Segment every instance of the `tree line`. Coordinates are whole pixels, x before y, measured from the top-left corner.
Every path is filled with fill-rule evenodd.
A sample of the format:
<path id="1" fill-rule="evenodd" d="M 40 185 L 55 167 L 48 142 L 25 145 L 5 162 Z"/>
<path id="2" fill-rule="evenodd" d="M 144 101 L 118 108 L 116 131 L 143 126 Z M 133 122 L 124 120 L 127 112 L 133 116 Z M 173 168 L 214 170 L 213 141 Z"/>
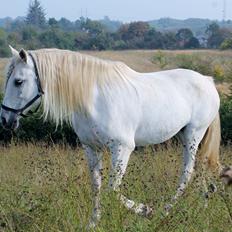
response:
<path id="1" fill-rule="evenodd" d="M 122 24 L 116 21 L 112 21 L 106 16 L 103 22 L 82 17 L 73 22 L 65 18 L 58 20 L 52 18 L 46 19 L 45 15 L 45 11 L 38 0 L 34 0 L 29 4 L 27 15 L 23 18 L 8 23 L 7 27 L 0 29 L 0 56 L 5 57 L 10 56 L 8 44 L 17 47 L 23 47 L 27 49 L 35 49 L 49 47 L 53 47 L 62 49 L 79 50 L 111 50 L 134 49 L 184 49 L 207 48 L 218 48 L 225 49 L 232 48 L 232 30 L 220 27 L 216 22 L 208 25 L 204 35 L 196 37 L 189 28 L 183 28 L 176 31 L 172 31 L 162 32 L 149 25 L 149 23 L 140 21 Z"/>

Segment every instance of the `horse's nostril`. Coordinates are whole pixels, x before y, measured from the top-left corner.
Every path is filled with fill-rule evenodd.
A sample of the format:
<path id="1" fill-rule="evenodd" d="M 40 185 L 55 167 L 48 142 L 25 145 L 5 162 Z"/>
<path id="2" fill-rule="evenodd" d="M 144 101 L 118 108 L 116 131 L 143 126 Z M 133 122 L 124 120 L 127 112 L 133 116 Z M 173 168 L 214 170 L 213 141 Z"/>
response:
<path id="1" fill-rule="evenodd" d="M 6 119 L 3 115 L 1 118 L 2 122 L 2 124 L 4 127 L 7 123 Z"/>

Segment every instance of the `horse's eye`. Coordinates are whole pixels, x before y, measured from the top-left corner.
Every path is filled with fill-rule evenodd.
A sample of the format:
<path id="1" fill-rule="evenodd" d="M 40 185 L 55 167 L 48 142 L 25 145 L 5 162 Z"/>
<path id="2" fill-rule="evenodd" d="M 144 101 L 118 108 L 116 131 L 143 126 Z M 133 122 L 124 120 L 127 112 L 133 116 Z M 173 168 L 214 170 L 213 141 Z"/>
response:
<path id="1" fill-rule="evenodd" d="M 23 82 L 24 81 L 20 79 L 16 79 L 15 82 L 15 86 L 21 86 Z"/>

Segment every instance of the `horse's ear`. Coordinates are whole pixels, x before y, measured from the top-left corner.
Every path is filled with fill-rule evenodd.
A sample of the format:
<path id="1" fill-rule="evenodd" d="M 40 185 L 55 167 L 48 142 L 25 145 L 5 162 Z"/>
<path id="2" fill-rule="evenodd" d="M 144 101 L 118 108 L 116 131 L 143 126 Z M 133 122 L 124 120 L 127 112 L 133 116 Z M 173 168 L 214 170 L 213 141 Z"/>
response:
<path id="1" fill-rule="evenodd" d="M 23 49 L 21 49 L 19 53 L 20 58 L 26 63 L 27 63 L 27 52 Z"/>
<path id="2" fill-rule="evenodd" d="M 18 56 L 19 54 L 17 50 L 15 49 L 10 45 L 9 46 L 9 47 L 13 56 Z"/>

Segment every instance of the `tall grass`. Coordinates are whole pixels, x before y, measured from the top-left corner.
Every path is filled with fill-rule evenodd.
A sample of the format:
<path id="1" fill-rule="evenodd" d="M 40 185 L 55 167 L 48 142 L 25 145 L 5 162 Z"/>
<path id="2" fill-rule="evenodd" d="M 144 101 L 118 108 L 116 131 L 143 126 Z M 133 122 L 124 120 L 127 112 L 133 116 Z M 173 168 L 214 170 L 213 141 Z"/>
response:
<path id="1" fill-rule="evenodd" d="M 92 208 L 92 199 L 89 176 L 86 161 L 82 149 L 75 150 L 57 146 L 50 147 L 29 145 L 13 146 L 6 148 L 1 148 L 0 165 L 0 231 L 73 231 L 85 231 Z M 232 206 L 232 197 L 231 188 L 225 191 L 219 180 L 215 177 L 208 175 L 208 184 L 212 181 L 217 185 L 218 191 L 209 195 L 208 202 L 208 207 L 204 207 L 206 203 L 203 174 L 198 166 L 195 176 L 185 193 L 168 216 L 164 215 L 163 206 L 169 202 L 176 189 L 180 173 L 181 149 L 177 147 L 169 147 L 169 149 L 148 147 L 143 150 L 137 151 L 132 155 L 122 186 L 121 191 L 130 198 L 139 202 L 149 203 L 154 209 L 154 216 L 150 219 L 138 216 L 124 208 L 118 200 L 114 193 L 108 190 L 107 186 L 108 174 L 110 164 L 108 151 L 104 155 L 104 167 L 103 171 L 104 177 L 102 191 L 102 218 L 96 230 L 97 231 L 165 231 L 231 231 L 232 220 L 231 216 Z M 222 149 L 222 162 L 227 163 L 231 162 L 230 146 Z"/>

